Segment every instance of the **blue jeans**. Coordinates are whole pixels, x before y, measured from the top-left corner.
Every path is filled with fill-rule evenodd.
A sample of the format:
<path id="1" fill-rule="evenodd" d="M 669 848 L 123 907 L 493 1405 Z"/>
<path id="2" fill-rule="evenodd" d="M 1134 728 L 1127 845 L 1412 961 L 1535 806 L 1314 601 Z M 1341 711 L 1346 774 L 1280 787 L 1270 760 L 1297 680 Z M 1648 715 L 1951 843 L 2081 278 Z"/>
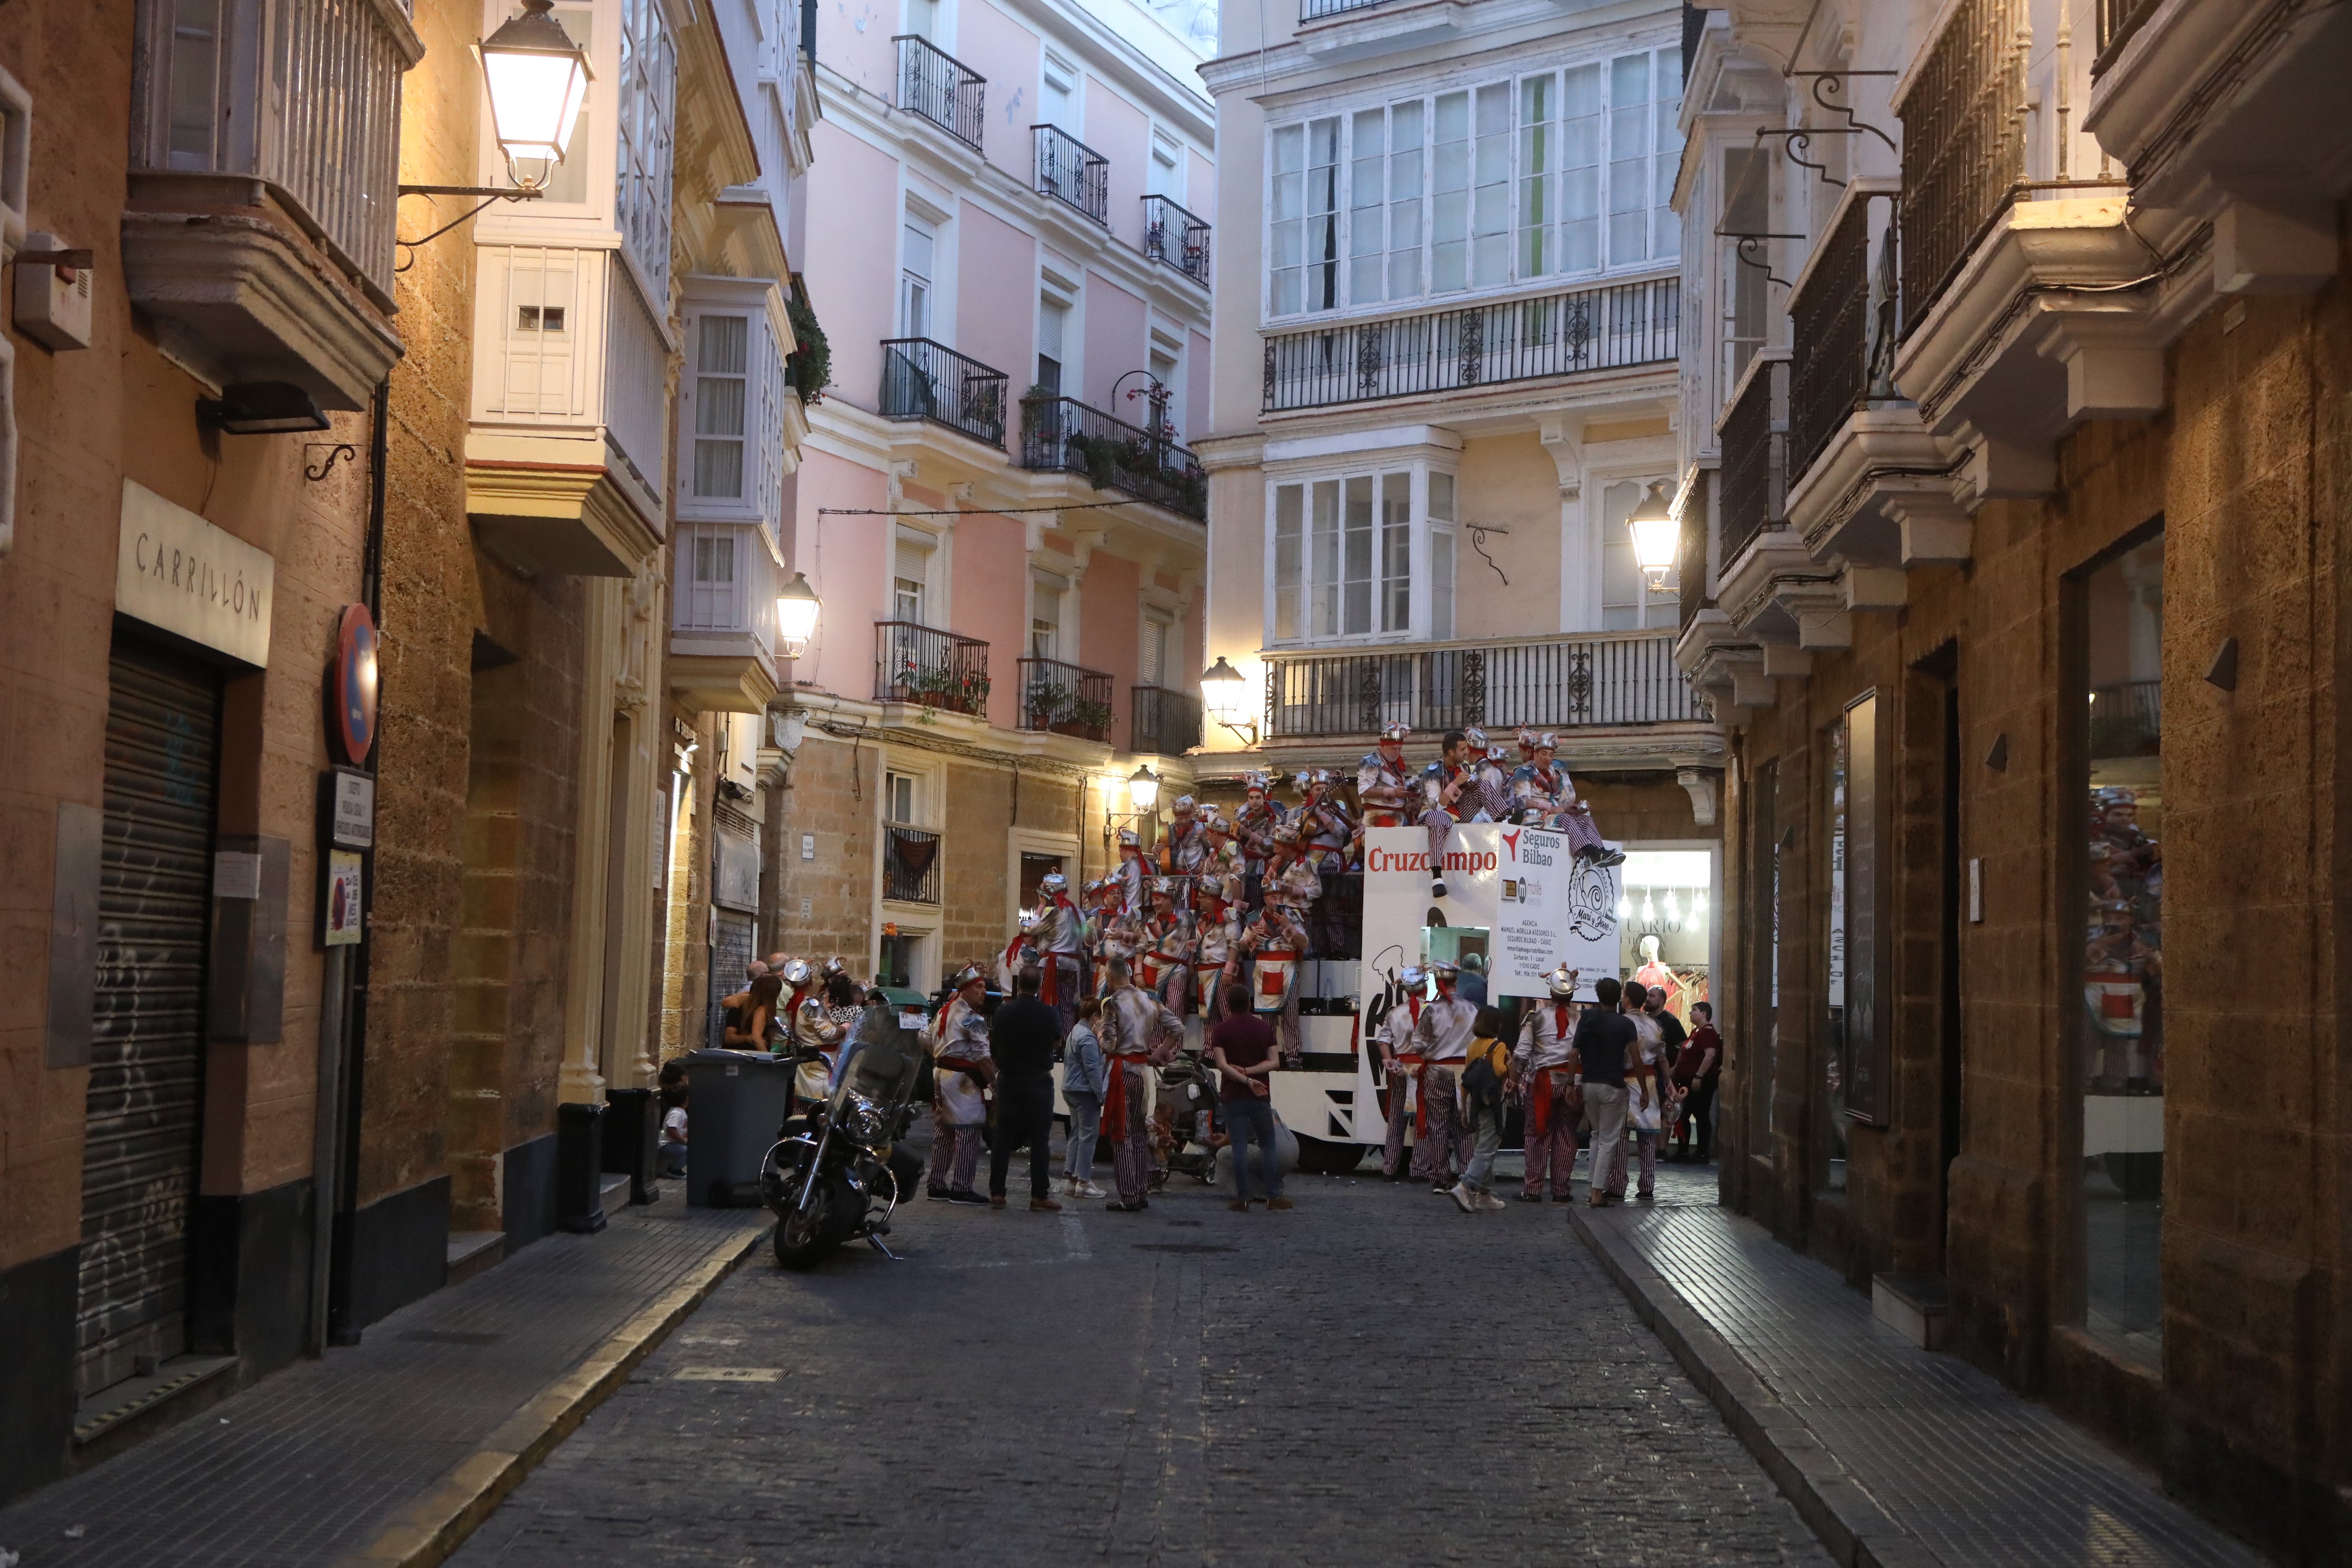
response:
<path id="1" fill-rule="evenodd" d="M 1249 1141 L 1257 1142 L 1261 1162 L 1261 1184 L 1267 1200 L 1281 1196 L 1281 1175 L 1276 1140 L 1274 1113 L 1269 1099 L 1249 1098 L 1222 1101 L 1221 1112 L 1231 1139 L 1229 1153 L 1233 1163 L 1237 1199 L 1250 1199 L 1247 1161 Z"/>
<path id="2" fill-rule="evenodd" d="M 1463 1186 L 1475 1193 L 1491 1192 L 1491 1170 L 1499 1146 L 1502 1113 L 1499 1107 L 1479 1107 L 1471 1113 L 1475 1152 L 1461 1179 Z"/>
<path id="3" fill-rule="evenodd" d="M 665 1141 L 660 1143 L 658 1152 L 657 1173 L 663 1175 L 682 1175 L 687 1173 L 688 1145 L 682 1142 Z"/>
<path id="4" fill-rule="evenodd" d="M 1066 1093 L 1065 1098 L 1069 1110 L 1070 1124 L 1066 1147 L 1066 1178 L 1078 1182 L 1089 1182 L 1095 1149 L 1098 1134 L 1103 1102 L 1100 1096 Z"/>

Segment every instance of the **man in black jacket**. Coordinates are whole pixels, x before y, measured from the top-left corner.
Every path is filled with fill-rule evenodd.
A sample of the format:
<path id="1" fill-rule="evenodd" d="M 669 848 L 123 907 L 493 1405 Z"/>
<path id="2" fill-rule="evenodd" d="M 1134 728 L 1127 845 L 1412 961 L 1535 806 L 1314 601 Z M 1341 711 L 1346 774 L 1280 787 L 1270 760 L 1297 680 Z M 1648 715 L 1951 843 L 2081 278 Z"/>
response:
<path id="1" fill-rule="evenodd" d="M 1622 1203 L 1626 1181 L 1623 1143 L 1626 1110 L 1626 1070 L 1637 1045 L 1633 1023 L 1618 1010 L 1622 988 L 1616 977 L 1604 976 L 1594 984 L 1597 1005 L 1584 1009 L 1570 1041 L 1579 1068 L 1587 1114 L 1592 1128 L 1588 1198 L 1596 1206 Z"/>
<path id="2" fill-rule="evenodd" d="M 1057 1014 L 1039 999 L 1040 975 L 1034 970 L 1024 970 L 1015 979 L 1015 994 L 999 1008 L 989 1027 L 990 1053 L 995 1066 L 996 1124 L 991 1156 L 990 1206 L 1004 1207 L 1009 1167 L 1013 1152 L 1026 1143 L 1030 1151 L 1032 1210 L 1055 1211 L 1063 1206 L 1050 1195 L 1051 1136 L 1053 1097 L 1052 1068 L 1063 1037 Z"/>

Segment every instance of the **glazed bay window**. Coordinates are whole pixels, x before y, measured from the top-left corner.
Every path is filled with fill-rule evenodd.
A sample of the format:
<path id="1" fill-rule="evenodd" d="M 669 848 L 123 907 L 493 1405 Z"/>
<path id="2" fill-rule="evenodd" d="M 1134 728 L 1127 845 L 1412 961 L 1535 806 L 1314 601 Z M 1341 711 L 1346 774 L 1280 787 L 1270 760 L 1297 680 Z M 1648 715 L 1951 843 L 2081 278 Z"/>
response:
<path id="1" fill-rule="evenodd" d="M 1276 483 L 1272 489 L 1270 641 L 1279 644 L 1381 637 L 1451 636 L 1451 475 L 1429 475 L 1429 500 L 1416 525 L 1415 474 L 1407 468 Z M 1415 558 L 1427 551 L 1433 602 L 1427 622 L 1417 621 Z M 1442 508 L 1448 517 L 1433 526 L 1428 512 Z"/>
<path id="2" fill-rule="evenodd" d="M 681 519 L 759 523 L 773 532 L 780 531 L 783 402 L 786 387 L 783 362 L 764 304 L 765 285 L 756 282 L 697 279 L 688 287 L 684 329 L 688 354 L 680 422 Z"/>
<path id="3" fill-rule="evenodd" d="M 619 132 L 616 226 L 622 233 L 624 250 L 635 264 L 657 300 L 667 296 L 670 258 L 676 47 L 660 0 L 621 0 L 617 121 Z"/>
<path id="4" fill-rule="evenodd" d="M 1679 55 L 1671 49 L 1646 50 L 1276 127 L 1271 133 L 1268 311 L 1273 318 L 1351 309 L 1659 265 L 1678 258 L 1680 226 L 1668 204 L 1681 153 Z"/>

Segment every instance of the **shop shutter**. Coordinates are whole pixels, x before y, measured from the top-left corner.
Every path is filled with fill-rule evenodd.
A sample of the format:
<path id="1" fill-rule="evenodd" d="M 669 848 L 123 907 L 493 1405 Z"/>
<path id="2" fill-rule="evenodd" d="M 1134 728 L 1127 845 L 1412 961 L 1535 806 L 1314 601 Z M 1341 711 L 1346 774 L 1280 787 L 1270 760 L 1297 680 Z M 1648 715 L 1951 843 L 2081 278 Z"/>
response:
<path id="1" fill-rule="evenodd" d="M 132 1375 L 138 1357 L 167 1358 L 185 1349 L 188 1226 L 196 1177 L 203 1048 L 204 984 L 214 836 L 218 690 L 210 670 L 140 649 L 118 647 L 111 660 L 104 783 L 105 831 L 100 900 L 100 954 L 83 1177 L 83 1235 L 79 1259 L 79 1375 L 85 1394 Z"/>
<path id="2" fill-rule="evenodd" d="M 734 910 L 714 908 L 714 942 L 711 963 L 708 1046 L 715 1049 L 723 1047 L 724 1009 L 720 1005 L 723 998 L 745 988 L 747 968 L 753 957 L 753 917 Z M 779 998 L 779 1005 L 789 999 L 789 991 Z"/>

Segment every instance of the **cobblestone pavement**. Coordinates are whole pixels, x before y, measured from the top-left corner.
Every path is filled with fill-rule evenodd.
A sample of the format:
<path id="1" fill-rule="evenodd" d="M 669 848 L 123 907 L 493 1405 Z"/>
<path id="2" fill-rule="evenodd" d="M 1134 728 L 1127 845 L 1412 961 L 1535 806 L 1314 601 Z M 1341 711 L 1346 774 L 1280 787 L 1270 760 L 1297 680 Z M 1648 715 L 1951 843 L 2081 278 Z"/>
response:
<path id="1" fill-rule="evenodd" d="M 452 1561 L 467 1568 L 585 1564 L 1035 1564 L 1060 1562 L 1408 1564 L 1444 1563 L 1827 1563 L 1803 1523 L 1648 1331 L 1553 1205 L 1470 1217 L 1424 1188 L 1363 1178 L 1293 1178 L 1294 1213 L 1230 1214 L 1224 1194 L 1184 1184 L 1134 1216 L 1076 1204 L 1058 1215 L 919 1203 L 901 1212 L 895 1264 L 860 1247 L 803 1276 L 748 1262 L 479 1529 Z"/>
<path id="2" fill-rule="evenodd" d="M 361 1345 L 289 1368 L 118 1457 L 0 1510 L 0 1548 L 20 1552 L 24 1568 L 312 1568 L 357 1549 L 522 1406 L 682 1278 L 741 1247 L 761 1226 L 763 1214 L 687 1209 L 677 1184 L 667 1184 L 662 1204 L 617 1211 L 599 1236 L 551 1235 L 477 1278 L 424 1298 L 366 1330 Z"/>
<path id="3" fill-rule="evenodd" d="M 2153 1479 L 2058 1416 L 1953 1355 L 1929 1353 L 1875 1321 L 1869 1300 L 1822 1264 L 1790 1252 L 1759 1226 L 1720 1208 L 1662 1205 L 1653 1210 L 1616 1210 L 1593 1215 L 1597 1226 L 1622 1237 L 1704 1321 L 1908 1542 L 1938 1563 L 2030 1568 L 2056 1563 L 2096 1563 L 2119 1568 L 2250 1568 L 2264 1560 L 2161 1494 Z"/>

